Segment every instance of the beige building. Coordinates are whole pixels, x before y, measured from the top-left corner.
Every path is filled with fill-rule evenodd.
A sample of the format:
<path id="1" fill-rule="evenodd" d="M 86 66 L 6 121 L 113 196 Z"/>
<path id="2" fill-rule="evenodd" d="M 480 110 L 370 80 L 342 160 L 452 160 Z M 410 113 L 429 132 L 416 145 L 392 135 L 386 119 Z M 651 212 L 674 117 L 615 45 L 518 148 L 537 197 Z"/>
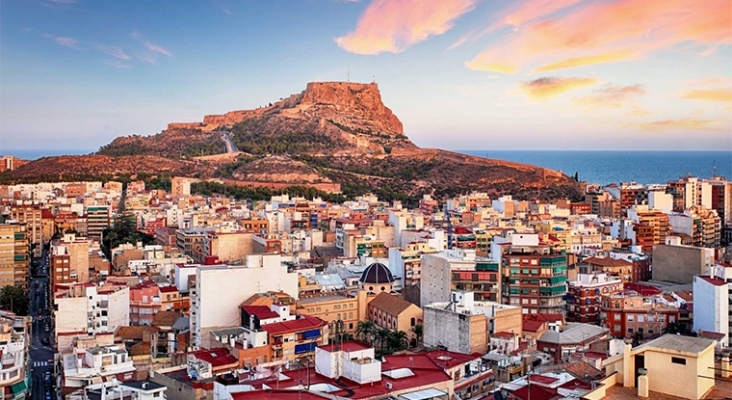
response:
<path id="1" fill-rule="evenodd" d="M 688 283 L 692 283 L 694 275 L 706 275 L 708 267 L 714 265 L 714 249 L 680 245 L 656 245 L 653 249 L 653 263 L 652 276 L 654 280 L 658 280 L 672 282 L 681 284 Z"/>
<path id="2" fill-rule="evenodd" d="M 228 261 L 243 260 L 249 255 L 254 254 L 254 245 L 253 238 L 254 234 L 250 232 L 223 232 L 207 231 L 203 240 L 203 256 L 215 256 L 222 261 Z"/>
<path id="3" fill-rule="evenodd" d="M 372 320 L 377 327 L 387 329 L 391 331 L 401 331 L 406 332 L 411 346 L 416 348 L 417 342 L 416 336 L 411 330 L 417 325 L 423 325 L 423 313 L 422 309 L 412 303 L 393 295 L 381 292 L 368 303 L 368 319 Z"/>
<path id="4" fill-rule="evenodd" d="M 12 224 L 0 224 L 0 287 L 9 285 L 13 285 L 26 290 L 28 286 L 28 269 L 30 262 L 29 243 L 25 224 L 12 223 Z"/>
<path id="5" fill-rule="evenodd" d="M 19 223 L 26 223 L 28 239 L 31 245 L 35 245 L 33 251 L 35 257 L 41 257 L 42 244 L 51 239 L 43 236 L 42 210 L 37 206 L 16 206 L 10 208 L 10 219 L 18 222 Z"/>
<path id="6" fill-rule="evenodd" d="M 85 238 L 78 238 L 73 234 L 65 234 L 63 238 L 57 242 L 55 240 L 51 249 L 51 279 L 54 284 L 69 283 L 75 282 L 84 283 L 89 281 L 89 257 L 90 241 Z"/>
<path id="7" fill-rule="evenodd" d="M 703 338 L 672 335 L 665 335 L 635 348 L 626 345 L 623 353 L 607 359 L 603 363 L 607 375 L 614 373 L 618 374 L 617 382 L 625 387 L 631 387 L 638 388 L 639 395 L 643 394 L 648 398 L 648 391 L 661 393 L 688 399 L 700 399 L 715 385 L 715 360 L 714 349 L 716 341 Z M 653 398 L 652 392 L 649 398 Z"/>
<path id="8" fill-rule="evenodd" d="M 366 317 L 359 314 L 359 301 L 366 302 L 365 292 L 361 291 L 355 296 L 351 296 L 346 293 L 320 293 L 309 296 L 302 295 L 297 303 L 296 311 L 298 315 L 306 315 L 316 317 L 321 319 L 329 324 L 341 319 L 344 323 L 345 332 L 354 335 L 358 322 Z M 300 277 L 301 281 L 305 277 Z"/>

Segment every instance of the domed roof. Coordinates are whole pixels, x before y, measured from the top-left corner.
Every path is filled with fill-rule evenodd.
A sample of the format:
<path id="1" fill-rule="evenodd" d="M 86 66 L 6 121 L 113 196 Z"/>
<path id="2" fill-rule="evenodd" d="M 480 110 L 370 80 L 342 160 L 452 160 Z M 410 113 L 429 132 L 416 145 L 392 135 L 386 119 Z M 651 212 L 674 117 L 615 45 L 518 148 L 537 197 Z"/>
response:
<path id="1" fill-rule="evenodd" d="M 383 284 L 385 283 L 390 284 L 394 282 L 394 278 L 391 272 L 388 267 L 381 263 L 376 262 L 370 265 L 365 269 L 359 281 L 363 283 L 378 284 Z"/>

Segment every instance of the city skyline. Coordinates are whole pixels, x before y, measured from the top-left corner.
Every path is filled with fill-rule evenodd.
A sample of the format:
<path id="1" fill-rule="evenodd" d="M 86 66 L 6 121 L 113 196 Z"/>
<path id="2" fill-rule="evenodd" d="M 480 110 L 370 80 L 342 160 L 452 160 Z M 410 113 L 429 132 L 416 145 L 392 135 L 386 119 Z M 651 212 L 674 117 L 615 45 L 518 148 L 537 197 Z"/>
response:
<path id="1" fill-rule="evenodd" d="M 570 0 L 428 2 L 413 0 L 274 2 L 244 4 L 221 0 L 191 3 L 165 2 L 124 4 L 78 0 L 3 1 L 0 16 L 0 87 L 0 153 L 7 149 L 95 149 L 119 136 L 156 134 L 170 122 L 200 120 L 204 115 L 257 107 L 301 91 L 310 80 L 378 82 L 384 101 L 404 123 L 405 134 L 419 146 L 453 149 L 535 149 L 732 150 L 732 75 L 726 66 L 732 64 L 732 14 L 726 1 L 592 1 Z"/>

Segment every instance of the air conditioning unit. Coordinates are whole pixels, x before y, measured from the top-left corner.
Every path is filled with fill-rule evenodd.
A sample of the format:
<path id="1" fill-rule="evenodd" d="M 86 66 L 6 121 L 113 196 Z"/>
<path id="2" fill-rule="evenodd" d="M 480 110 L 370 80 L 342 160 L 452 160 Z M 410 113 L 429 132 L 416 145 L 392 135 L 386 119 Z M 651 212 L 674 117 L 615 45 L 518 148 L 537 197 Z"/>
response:
<path id="1" fill-rule="evenodd" d="M 386 385 L 385 385 L 388 390 L 391 390 L 393 387 L 392 383 L 388 382 L 387 381 Z"/>

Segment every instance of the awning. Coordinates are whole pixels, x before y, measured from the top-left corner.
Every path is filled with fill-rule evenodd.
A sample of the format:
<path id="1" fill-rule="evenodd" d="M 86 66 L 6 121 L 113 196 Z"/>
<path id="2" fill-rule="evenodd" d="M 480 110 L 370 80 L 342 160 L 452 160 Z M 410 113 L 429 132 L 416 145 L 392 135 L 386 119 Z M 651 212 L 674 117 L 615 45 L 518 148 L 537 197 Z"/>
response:
<path id="1" fill-rule="evenodd" d="M 12 390 L 15 395 L 26 393 L 28 388 L 26 382 L 23 380 L 11 386 Z"/>
<path id="2" fill-rule="evenodd" d="M 399 398 L 407 400 L 423 400 L 432 399 L 438 397 L 442 397 L 447 395 L 447 393 L 436 389 L 431 388 L 427 389 L 418 391 L 405 394 L 399 395 Z"/>

